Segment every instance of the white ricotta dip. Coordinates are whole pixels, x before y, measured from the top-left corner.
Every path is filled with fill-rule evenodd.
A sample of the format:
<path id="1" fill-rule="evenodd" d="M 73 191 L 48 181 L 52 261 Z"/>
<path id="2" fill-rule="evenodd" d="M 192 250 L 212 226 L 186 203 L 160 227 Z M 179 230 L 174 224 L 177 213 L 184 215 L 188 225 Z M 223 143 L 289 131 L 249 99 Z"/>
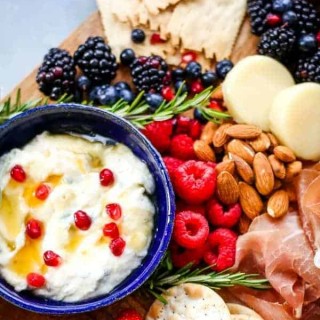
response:
<path id="1" fill-rule="evenodd" d="M 2 277 L 18 291 L 32 289 L 36 294 L 60 301 L 75 302 L 108 293 L 119 284 L 138 266 L 146 255 L 152 237 L 155 208 L 149 197 L 154 193 L 154 180 L 146 165 L 133 154 L 131 150 L 122 144 L 107 145 L 100 142 L 94 142 L 67 134 L 55 135 L 43 132 L 21 149 L 14 149 L 0 158 L 0 183 L 1 193 L 0 216 L 0 270 Z M 111 238 L 103 234 L 103 226 L 112 222 L 117 224 L 120 236 L 126 243 L 123 253 L 119 256 L 115 256 L 110 249 Z M 31 219 L 36 219 L 42 223 L 42 236 L 32 240 L 26 233 L 26 224 Z M 89 230 L 80 230 L 75 224 L 74 213 L 80 210 L 85 211 L 92 221 Z M 55 267 L 45 265 L 43 253 L 50 250 L 61 256 L 61 263 Z M 27 276 L 31 273 L 36 273 L 45 277 L 45 284 L 40 288 L 33 288 L 28 285 Z M 99 173 L 104 168 L 111 170 L 114 176 L 114 183 L 107 187 L 100 184 Z M 115 221 L 106 213 L 106 204 L 115 203 L 120 205 L 122 212 L 121 218 Z M 20 165 L 26 173 L 26 179 L 22 182 L 15 181 L 10 174 L 15 165 Z M 50 193 L 44 201 L 36 198 L 35 191 L 41 183 L 49 187 Z"/>

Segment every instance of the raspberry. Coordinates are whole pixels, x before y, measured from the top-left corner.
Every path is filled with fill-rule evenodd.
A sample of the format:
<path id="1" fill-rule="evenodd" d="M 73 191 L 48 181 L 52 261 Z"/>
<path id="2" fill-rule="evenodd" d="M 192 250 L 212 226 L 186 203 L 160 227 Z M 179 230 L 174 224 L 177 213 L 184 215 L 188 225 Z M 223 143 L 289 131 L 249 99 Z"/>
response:
<path id="1" fill-rule="evenodd" d="M 189 135 L 193 140 L 197 140 L 200 136 L 202 131 L 202 127 L 201 123 L 197 120 L 192 120 L 192 122 L 190 128 Z"/>
<path id="2" fill-rule="evenodd" d="M 173 242 L 170 247 L 171 258 L 172 260 L 173 265 L 177 268 L 182 268 L 187 265 L 192 263 L 194 267 L 195 266 L 196 266 L 200 263 L 204 253 L 205 247 L 205 246 L 193 249 L 186 249 L 180 246 Z"/>
<path id="3" fill-rule="evenodd" d="M 29 273 L 27 276 L 27 284 L 31 287 L 36 288 L 40 288 L 44 286 L 46 282 L 45 278 L 41 275 L 36 273 Z"/>
<path id="4" fill-rule="evenodd" d="M 173 157 L 183 160 L 188 160 L 195 159 L 195 153 L 193 147 L 193 142 L 192 138 L 185 134 L 179 134 L 172 139 L 170 147 L 170 152 Z"/>
<path id="5" fill-rule="evenodd" d="M 237 202 L 236 204 L 225 207 L 215 199 L 212 199 L 208 204 L 207 209 L 208 207 L 208 219 L 210 223 L 214 226 L 220 227 L 231 228 L 237 224 L 240 218 L 242 213 L 241 207 Z"/>
<path id="6" fill-rule="evenodd" d="M 234 232 L 228 229 L 223 228 L 219 228 L 210 234 L 208 238 L 207 243 L 208 248 L 206 250 L 204 254 L 204 260 L 207 264 L 211 266 L 212 269 L 218 272 L 222 271 L 233 266 L 235 261 L 236 246 L 237 236 Z"/>
<path id="7" fill-rule="evenodd" d="M 186 203 L 181 201 L 177 201 L 176 206 L 176 213 L 178 213 L 184 211 L 191 211 L 195 213 L 201 214 L 202 216 L 206 216 L 205 207 L 201 205 L 194 205 Z"/>
<path id="8" fill-rule="evenodd" d="M 150 141 L 157 150 L 161 153 L 163 153 L 167 151 L 170 147 L 171 140 L 171 136 L 173 131 L 173 124 L 172 120 L 168 120 L 164 121 L 156 121 L 149 124 L 142 131 L 142 132 Z"/>
<path id="9" fill-rule="evenodd" d="M 212 99 L 214 100 L 211 100 L 208 107 L 211 109 L 221 112 L 223 112 L 224 111 L 222 106 L 220 102 L 216 100 Z"/>
<path id="10" fill-rule="evenodd" d="M 183 162 L 182 160 L 171 157 L 164 157 L 163 160 L 167 169 L 171 180 L 173 179 L 173 175 L 175 171 Z"/>
<path id="11" fill-rule="evenodd" d="M 179 166 L 174 173 L 173 180 L 173 185 L 177 195 L 188 203 L 195 204 L 200 204 L 208 200 L 214 194 L 216 186 L 216 172 L 214 168 L 214 164 L 209 164 L 201 161 L 197 161 L 191 160 Z"/>
<path id="12" fill-rule="evenodd" d="M 205 217 L 194 212 L 190 211 L 184 211 L 177 214 L 175 219 L 173 235 L 173 239 L 180 245 L 185 248 L 194 249 L 203 246 L 208 236 L 209 232 L 209 226 L 207 221 Z"/>
<path id="13" fill-rule="evenodd" d="M 175 95 L 174 92 L 170 86 L 166 86 L 162 88 L 161 93 L 163 98 L 168 102 L 169 102 L 174 99 Z"/>
<path id="14" fill-rule="evenodd" d="M 192 82 L 190 88 L 191 93 L 196 94 L 197 94 L 203 91 L 204 89 L 201 81 L 200 80 L 196 80 Z"/>
<path id="15" fill-rule="evenodd" d="M 179 115 L 179 116 L 176 117 L 175 134 L 180 134 L 182 133 L 189 134 L 190 129 L 192 124 L 192 119 L 188 117 Z"/>
<path id="16" fill-rule="evenodd" d="M 133 309 L 125 309 L 120 313 L 116 319 L 117 320 L 143 320 L 143 319 L 137 311 Z"/>

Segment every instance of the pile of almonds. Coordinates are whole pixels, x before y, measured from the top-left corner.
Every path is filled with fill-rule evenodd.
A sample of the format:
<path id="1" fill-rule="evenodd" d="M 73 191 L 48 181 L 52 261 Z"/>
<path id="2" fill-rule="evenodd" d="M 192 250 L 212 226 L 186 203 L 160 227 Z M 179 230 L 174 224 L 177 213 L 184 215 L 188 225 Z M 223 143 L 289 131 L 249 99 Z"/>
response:
<path id="1" fill-rule="evenodd" d="M 217 181 L 217 196 L 223 204 L 230 205 L 239 201 L 244 213 L 240 222 L 239 228 L 242 233 L 246 232 L 252 220 L 259 215 L 266 212 L 273 218 L 280 218 L 288 212 L 290 201 L 296 201 L 293 180 L 302 170 L 302 163 L 296 160 L 294 153 L 287 147 L 280 145 L 274 135 L 263 132 L 257 126 L 227 123 L 220 125 L 209 122 L 204 128 L 200 139 L 194 142 L 194 150 L 199 160 L 218 162 L 216 169 L 218 174 Z M 221 158 L 221 162 L 216 160 Z"/>

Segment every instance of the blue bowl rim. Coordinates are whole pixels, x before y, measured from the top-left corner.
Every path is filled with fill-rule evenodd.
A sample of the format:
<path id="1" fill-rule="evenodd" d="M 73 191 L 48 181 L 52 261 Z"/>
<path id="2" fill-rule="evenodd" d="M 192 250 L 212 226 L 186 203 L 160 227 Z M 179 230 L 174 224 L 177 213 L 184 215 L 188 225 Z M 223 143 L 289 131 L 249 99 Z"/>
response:
<path id="1" fill-rule="evenodd" d="M 121 290 L 109 295 L 98 297 L 96 301 L 89 301 L 67 304 L 51 306 L 43 305 L 39 302 L 39 305 L 35 305 L 31 302 L 25 301 L 22 297 L 12 295 L 10 290 L 0 285 L 0 297 L 9 302 L 23 309 L 42 314 L 60 315 L 75 314 L 92 311 L 102 307 L 110 305 L 124 298 L 132 293 L 142 286 L 145 281 L 150 277 L 162 260 L 169 244 L 173 229 L 173 223 L 175 208 L 175 197 L 172 185 L 165 165 L 160 154 L 152 145 L 146 137 L 133 125 L 127 120 L 115 114 L 105 110 L 90 106 L 86 106 L 75 103 L 63 103 L 59 104 L 52 104 L 40 106 L 26 111 L 11 118 L 0 126 L 0 133 L 12 124 L 19 120 L 30 116 L 38 112 L 40 116 L 43 112 L 55 111 L 59 108 L 69 109 L 73 111 L 86 112 L 91 112 L 95 113 L 99 116 L 107 116 L 111 119 L 113 118 L 130 132 L 136 135 L 138 135 L 151 154 L 159 165 L 161 170 L 161 179 L 166 190 L 167 210 L 167 215 L 166 228 L 159 244 L 158 250 L 154 254 L 152 259 L 135 280 Z"/>

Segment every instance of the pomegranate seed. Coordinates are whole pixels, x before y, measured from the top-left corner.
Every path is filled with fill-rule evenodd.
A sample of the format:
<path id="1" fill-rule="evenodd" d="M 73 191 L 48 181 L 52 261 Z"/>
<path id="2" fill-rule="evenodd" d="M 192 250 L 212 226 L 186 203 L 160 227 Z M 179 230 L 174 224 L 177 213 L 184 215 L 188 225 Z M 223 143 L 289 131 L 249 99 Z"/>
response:
<path id="1" fill-rule="evenodd" d="M 114 182 L 114 176 L 112 171 L 106 168 L 102 170 L 99 175 L 100 179 L 100 184 L 103 186 L 108 186 Z"/>
<path id="2" fill-rule="evenodd" d="M 219 111 L 223 111 L 221 104 L 216 100 L 211 100 L 209 104 L 209 108 L 215 110 Z"/>
<path id="3" fill-rule="evenodd" d="M 190 130 L 189 134 L 191 138 L 195 140 L 199 138 L 201 134 L 202 130 L 202 126 L 200 122 L 197 120 L 193 120 L 191 126 L 190 125 Z"/>
<path id="4" fill-rule="evenodd" d="M 115 223 L 111 222 L 113 223 L 109 223 L 104 226 L 103 231 L 104 236 L 109 237 L 113 239 L 115 239 L 119 237 L 119 231 L 118 227 Z"/>
<path id="5" fill-rule="evenodd" d="M 182 58 L 181 60 L 182 62 L 187 64 L 188 63 L 192 61 L 196 61 L 197 59 L 197 53 L 196 53 L 192 51 L 187 51 L 189 52 L 186 52 L 182 54 Z"/>
<path id="6" fill-rule="evenodd" d="M 74 219 L 76 227 L 81 230 L 85 230 L 84 231 L 89 229 L 91 225 L 92 221 L 91 219 L 86 212 L 80 210 L 74 213 Z"/>
<path id="7" fill-rule="evenodd" d="M 50 187 L 48 185 L 44 184 L 40 184 L 37 188 L 35 192 L 35 196 L 40 200 L 46 200 L 49 195 L 50 191 Z"/>
<path id="8" fill-rule="evenodd" d="M 106 205 L 106 211 L 109 216 L 114 220 L 117 220 L 121 218 L 122 212 L 121 207 L 120 205 L 116 203 L 114 203 Z"/>
<path id="9" fill-rule="evenodd" d="M 153 33 L 150 38 L 150 43 L 153 45 L 163 43 L 167 42 L 166 41 L 162 39 L 161 38 L 159 33 Z"/>
<path id="10" fill-rule="evenodd" d="M 41 288 L 45 285 L 46 281 L 44 277 L 42 275 L 35 273 L 29 273 L 27 276 L 27 284 L 32 287 L 37 288 Z"/>
<path id="11" fill-rule="evenodd" d="M 169 102 L 170 101 L 175 97 L 173 96 L 175 96 L 173 91 L 170 86 L 166 86 L 162 88 L 162 92 L 161 92 L 164 99 Z"/>
<path id="12" fill-rule="evenodd" d="M 43 253 L 43 259 L 45 263 L 47 266 L 56 267 L 60 265 L 61 261 L 61 257 L 57 254 L 50 250 Z"/>
<path id="13" fill-rule="evenodd" d="M 10 174 L 12 179 L 16 181 L 21 183 L 25 181 L 26 179 L 26 174 L 24 170 L 21 165 L 16 165 L 11 169 Z"/>
<path id="14" fill-rule="evenodd" d="M 40 221 L 35 219 L 29 219 L 26 226 L 26 234 L 32 239 L 36 239 L 40 238 L 42 234 L 41 225 L 42 225 Z"/>
<path id="15" fill-rule="evenodd" d="M 268 14 L 267 19 L 267 24 L 272 27 L 275 26 L 279 25 L 280 24 L 282 20 L 280 16 L 275 14 Z"/>
<path id="16" fill-rule="evenodd" d="M 109 246 L 112 253 L 116 256 L 121 256 L 125 248 L 126 244 L 126 242 L 120 237 L 117 238 L 112 240 Z"/>
<path id="17" fill-rule="evenodd" d="M 196 94 L 202 92 L 203 90 L 204 89 L 202 84 L 201 81 L 197 80 L 195 82 L 194 80 L 191 84 L 190 89 L 192 93 Z"/>
<path id="18" fill-rule="evenodd" d="M 316 41 L 317 39 L 318 46 L 320 46 L 320 31 L 319 31 L 316 36 Z"/>

